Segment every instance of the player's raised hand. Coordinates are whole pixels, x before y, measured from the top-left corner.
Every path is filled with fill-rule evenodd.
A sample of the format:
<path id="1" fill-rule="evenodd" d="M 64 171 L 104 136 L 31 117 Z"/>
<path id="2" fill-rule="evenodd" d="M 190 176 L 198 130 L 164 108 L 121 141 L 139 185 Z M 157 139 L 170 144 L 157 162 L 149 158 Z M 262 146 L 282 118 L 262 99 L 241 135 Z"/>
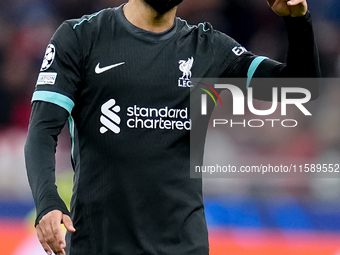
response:
<path id="1" fill-rule="evenodd" d="M 306 0 L 267 0 L 268 4 L 277 15 L 282 16 L 300 17 L 305 15 L 308 9 L 307 2 Z"/>
<path id="2" fill-rule="evenodd" d="M 52 251 L 58 255 L 66 255 L 65 251 L 66 243 L 64 234 L 61 227 L 61 223 L 63 223 L 67 230 L 71 232 L 75 232 L 72 222 L 69 216 L 64 214 L 61 211 L 55 210 L 48 213 L 41 219 L 39 223 L 36 227 L 37 233 L 38 238 L 42 246 L 47 254 L 51 255 Z"/>

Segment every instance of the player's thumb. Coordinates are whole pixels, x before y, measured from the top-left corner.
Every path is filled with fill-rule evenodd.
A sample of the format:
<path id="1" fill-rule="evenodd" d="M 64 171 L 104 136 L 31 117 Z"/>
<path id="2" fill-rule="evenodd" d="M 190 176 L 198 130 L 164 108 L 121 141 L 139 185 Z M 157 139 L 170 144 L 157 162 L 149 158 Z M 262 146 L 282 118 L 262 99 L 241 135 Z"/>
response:
<path id="1" fill-rule="evenodd" d="M 63 216 L 62 220 L 65 227 L 69 232 L 74 232 L 76 231 L 73 225 L 71 218 L 67 215 L 63 214 Z"/>

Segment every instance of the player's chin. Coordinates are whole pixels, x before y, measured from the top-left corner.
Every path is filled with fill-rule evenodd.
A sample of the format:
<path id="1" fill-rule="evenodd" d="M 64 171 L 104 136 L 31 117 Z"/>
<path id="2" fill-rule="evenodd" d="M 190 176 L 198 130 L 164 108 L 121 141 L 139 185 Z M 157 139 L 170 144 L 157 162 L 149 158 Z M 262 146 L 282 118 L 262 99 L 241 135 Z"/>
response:
<path id="1" fill-rule="evenodd" d="M 153 8 L 156 12 L 160 14 L 164 14 L 168 12 L 180 4 L 183 0 L 142 0 L 146 3 Z"/>

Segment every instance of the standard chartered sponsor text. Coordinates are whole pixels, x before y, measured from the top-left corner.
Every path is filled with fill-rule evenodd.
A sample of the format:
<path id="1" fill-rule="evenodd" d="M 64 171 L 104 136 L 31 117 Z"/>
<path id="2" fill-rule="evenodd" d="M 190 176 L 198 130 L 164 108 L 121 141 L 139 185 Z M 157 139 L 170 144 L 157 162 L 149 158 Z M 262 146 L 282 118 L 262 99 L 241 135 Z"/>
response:
<path id="1" fill-rule="evenodd" d="M 132 129 L 138 129 L 136 128 L 146 129 L 155 129 L 178 130 L 191 130 L 191 121 L 188 117 L 188 108 L 180 109 L 175 109 L 167 107 L 159 108 L 140 107 L 136 105 L 127 108 L 127 116 L 132 118 L 127 119 L 127 126 Z"/>

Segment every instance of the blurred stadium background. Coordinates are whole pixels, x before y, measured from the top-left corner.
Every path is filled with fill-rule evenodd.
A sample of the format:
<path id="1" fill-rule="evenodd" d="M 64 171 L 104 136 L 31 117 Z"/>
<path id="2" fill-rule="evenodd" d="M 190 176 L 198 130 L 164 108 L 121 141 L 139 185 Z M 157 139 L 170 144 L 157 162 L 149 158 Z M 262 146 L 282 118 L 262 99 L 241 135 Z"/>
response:
<path id="1" fill-rule="evenodd" d="M 204 179 L 204 187 L 207 219 L 210 231 L 211 255 L 251 255 L 340 255 L 340 179 L 305 178 L 277 179 Z M 117 6 L 125 1 L 119 0 L 0 0 L 0 255 L 35 255 L 44 254 L 38 243 L 33 227 L 34 207 L 24 167 L 23 151 L 30 111 L 30 102 L 46 45 L 55 30 L 63 20 L 77 17 L 94 12 L 106 7 Z M 251 159 L 274 159 L 278 163 L 291 160 L 298 160 L 308 163 L 340 163 L 340 88 L 337 83 L 321 87 L 321 96 L 313 107 L 313 120 L 302 120 L 300 127 L 283 132 L 276 129 L 246 132 L 241 129 L 234 130 L 223 129 L 211 134 L 212 144 L 218 139 L 222 147 L 210 147 L 209 151 L 215 154 L 222 152 L 227 162 L 252 162 Z M 265 0 L 184 0 L 177 14 L 192 24 L 208 20 L 217 29 L 227 33 L 256 54 L 268 56 L 281 61 L 285 61 L 287 46 L 285 30 L 282 20 L 272 13 Z M 340 2 L 336 0 L 307 0 L 313 15 L 317 41 L 319 48 L 323 77 L 338 77 L 340 72 Z M 65 129 L 59 141 L 57 156 L 57 167 L 59 190 L 69 196 L 72 176 L 69 153 L 70 149 L 68 133 Z"/>

